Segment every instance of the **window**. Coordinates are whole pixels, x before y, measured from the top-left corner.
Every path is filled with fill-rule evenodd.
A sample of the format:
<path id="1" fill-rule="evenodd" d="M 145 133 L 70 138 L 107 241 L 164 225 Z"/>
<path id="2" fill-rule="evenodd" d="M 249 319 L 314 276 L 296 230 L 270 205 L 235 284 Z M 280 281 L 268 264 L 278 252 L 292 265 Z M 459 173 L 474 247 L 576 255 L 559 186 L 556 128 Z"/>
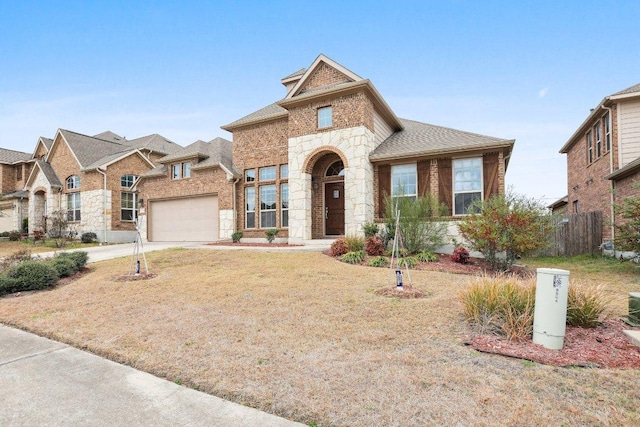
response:
<path id="1" fill-rule="evenodd" d="M 331 105 L 326 107 L 320 108 L 316 111 L 318 111 L 318 128 L 324 128 L 331 127 L 332 125 L 332 109 Z"/>
<path id="2" fill-rule="evenodd" d="M 246 187 L 245 190 L 245 228 L 255 228 L 255 187 Z"/>
<path id="3" fill-rule="evenodd" d="M 16 181 L 18 181 L 22 180 L 22 171 L 23 165 L 18 165 L 16 168 Z"/>
<path id="4" fill-rule="evenodd" d="M 469 158 L 465 159 L 457 159 L 453 160 L 453 176 L 454 198 L 454 215 L 464 215 L 468 214 L 468 209 L 474 201 L 482 199 L 482 158 Z"/>
<path id="5" fill-rule="evenodd" d="M 80 177 L 76 175 L 71 175 L 73 176 L 69 176 L 66 180 L 66 188 L 67 190 L 78 189 L 80 188 Z"/>
<path id="6" fill-rule="evenodd" d="M 121 187 L 126 188 L 131 188 L 134 184 L 137 179 L 137 175 L 126 174 L 128 175 L 125 175 L 121 176 Z"/>
<path id="7" fill-rule="evenodd" d="M 67 220 L 71 222 L 81 221 L 81 197 L 80 199 L 81 194 L 78 192 L 73 193 L 66 194 L 67 200 Z"/>
<path id="8" fill-rule="evenodd" d="M 260 181 L 266 181 L 275 180 L 276 178 L 276 168 L 275 166 L 272 166 L 268 167 L 264 167 L 259 169 L 259 175 Z"/>
<path id="9" fill-rule="evenodd" d="M 595 157 L 598 158 L 601 156 L 602 141 L 601 140 L 601 127 L 600 123 L 597 123 L 594 130 L 595 134 L 595 143 L 596 141 L 595 148 Z"/>
<path id="10" fill-rule="evenodd" d="M 330 165 L 325 175 L 328 177 L 331 176 L 344 176 L 345 172 L 344 170 L 344 166 L 342 161 L 337 161 Z"/>
<path id="11" fill-rule="evenodd" d="M 190 177 L 190 165 L 192 165 L 188 162 L 184 162 L 186 163 L 182 163 L 174 164 L 172 166 L 172 179 L 177 179 L 186 178 Z"/>
<path id="12" fill-rule="evenodd" d="M 578 212 L 579 214 L 579 202 L 580 201 L 577 200 L 573 201 L 573 212 L 577 214 Z"/>
<path id="13" fill-rule="evenodd" d="M 121 192 L 121 221 L 136 221 L 138 214 L 136 204 L 136 194 L 131 192 Z"/>
<path id="14" fill-rule="evenodd" d="M 413 199 L 415 199 L 417 195 L 417 179 L 416 164 L 408 164 L 406 165 L 396 165 L 391 167 L 391 193 L 392 197 L 404 196 Z"/>
<path id="15" fill-rule="evenodd" d="M 288 188 L 288 184 L 284 183 L 286 184 L 281 184 L 281 227 L 285 228 L 288 227 L 288 207 L 289 201 Z"/>
<path id="16" fill-rule="evenodd" d="M 260 186 L 260 228 L 271 228 L 276 227 L 276 186 L 273 185 Z"/>
<path id="17" fill-rule="evenodd" d="M 594 158 L 593 155 L 593 143 L 592 134 L 590 130 L 586 135 L 587 141 L 587 148 L 588 164 L 592 163 Z"/>
<path id="18" fill-rule="evenodd" d="M 285 164 L 280 166 L 280 179 L 288 179 L 289 175 L 288 164 Z"/>
<path id="19" fill-rule="evenodd" d="M 607 152 L 611 150 L 611 137 L 610 120 L 610 116 L 609 112 L 607 112 L 604 118 L 605 140 L 605 148 Z"/>
<path id="20" fill-rule="evenodd" d="M 245 182 L 249 183 L 250 182 L 254 182 L 255 180 L 255 169 L 249 169 L 245 171 Z"/>
<path id="21" fill-rule="evenodd" d="M 172 179 L 180 179 L 181 175 L 182 175 L 181 168 L 181 164 L 176 164 L 172 165 Z"/>

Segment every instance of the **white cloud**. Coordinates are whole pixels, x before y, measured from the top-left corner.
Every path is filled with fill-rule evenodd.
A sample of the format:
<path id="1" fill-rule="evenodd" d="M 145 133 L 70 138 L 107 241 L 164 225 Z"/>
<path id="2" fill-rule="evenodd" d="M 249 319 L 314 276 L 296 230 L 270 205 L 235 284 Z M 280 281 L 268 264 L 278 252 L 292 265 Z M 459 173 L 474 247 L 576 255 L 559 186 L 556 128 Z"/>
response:
<path id="1" fill-rule="evenodd" d="M 549 88 L 542 88 L 538 93 L 538 98 L 542 98 L 546 96 L 549 90 Z"/>

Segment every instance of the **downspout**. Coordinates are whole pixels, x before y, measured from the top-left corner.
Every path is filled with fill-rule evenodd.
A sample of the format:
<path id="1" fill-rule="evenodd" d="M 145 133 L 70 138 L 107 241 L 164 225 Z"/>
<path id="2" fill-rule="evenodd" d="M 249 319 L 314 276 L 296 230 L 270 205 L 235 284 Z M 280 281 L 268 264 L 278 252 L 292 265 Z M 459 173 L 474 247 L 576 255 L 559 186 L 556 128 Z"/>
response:
<path id="1" fill-rule="evenodd" d="M 107 182 L 107 178 L 106 171 L 103 171 L 100 167 L 96 168 L 99 173 L 103 175 L 103 201 L 102 205 L 103 209 L 103 244 L 107 244 L 107 227 L 106 200 Z"/>
<path id="2" fill-rule="evenodd" d="M 612 108 L 604 106 L 604 104 L 600 106 L 608 112 L 608 126 L 611 140 L 610 141 L 609 160 L 610 172 L 608 173 L 613 173 L 613 153 L 614 143 L 613 138 L 612 115 Z M 611 238 L 612 244 L 615 239 L 615 227 L 614 190 L 614 181 L 609 179 L 610 183 L 610 211 L 611 224 L 610 226 Z"/>
<path id="3" fill-rule="evenodd" d="M 233 198 L 233 222 L 234 220 L 233 231 L 234 233 L 238 231 L 237 228 L 237 189 L 236 191 L 237 184 L 240 180 L 242 178 L 238 178 L 233 181 L 233 192 L 232 190 Z"/>

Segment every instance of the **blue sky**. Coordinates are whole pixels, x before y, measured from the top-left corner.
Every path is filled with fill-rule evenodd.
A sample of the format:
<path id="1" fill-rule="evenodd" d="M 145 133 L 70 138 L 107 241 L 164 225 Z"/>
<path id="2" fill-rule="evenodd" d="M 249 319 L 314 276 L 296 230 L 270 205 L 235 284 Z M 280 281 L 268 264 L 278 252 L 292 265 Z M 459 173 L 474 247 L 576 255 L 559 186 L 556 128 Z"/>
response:
<path id="1" fill-rule="evenodd" d="M 566 194 L 566 158 L 557 152 L 590 112 L 605 96 L 640 82 L 640 1 L 424 1 L 408 2 L 322 1 L 217 2 L 177 1 L 41 2 L 0 0 L 0 147 L 32 152 L 39 136 L 52 137 L 59 127 L 91 135 L 110 130 L 132 139 L 156 132 L 182 145 L 219 136 L 232 138 L 220 127 L 285 96 L 280 78 L 310 64 L 322 52 L 364 78 L 369 78 L 399 117 L 517 141 L 507 174 L 507 183 L 514 191 L 551 202 Z"/>

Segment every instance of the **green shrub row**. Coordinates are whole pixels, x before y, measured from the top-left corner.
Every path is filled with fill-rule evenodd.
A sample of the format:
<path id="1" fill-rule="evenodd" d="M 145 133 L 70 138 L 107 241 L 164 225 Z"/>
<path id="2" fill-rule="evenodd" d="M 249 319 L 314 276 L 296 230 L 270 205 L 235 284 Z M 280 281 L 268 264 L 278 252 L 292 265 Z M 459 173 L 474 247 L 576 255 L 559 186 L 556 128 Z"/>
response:
<path id="1" fill-rule="evenodd" d="M 85 267 L 88 260 L 88 253 L 82 251 L 78 252 L 62 253 L 51 259 L 42 261 L 32 260 L 27 260 L 11 267 L 2 274 L 0 274 L 0 295 L 18 292 L 44 289 L 55 285 L 60 278 L 70 276 Z"/>

